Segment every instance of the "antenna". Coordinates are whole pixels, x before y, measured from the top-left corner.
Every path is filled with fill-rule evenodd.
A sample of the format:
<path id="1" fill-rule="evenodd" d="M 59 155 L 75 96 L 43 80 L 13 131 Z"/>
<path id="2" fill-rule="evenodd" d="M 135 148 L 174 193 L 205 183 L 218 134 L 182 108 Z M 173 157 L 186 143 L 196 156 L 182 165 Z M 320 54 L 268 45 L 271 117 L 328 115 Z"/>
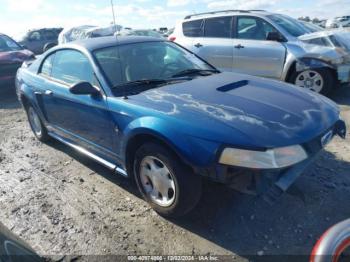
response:
<path id="1" fill-rule="evenodd" d="M 117 33 L 116 20 L 114 9 L 114 5 L 113 0 L 110 0 L 111 4 L 112 11 L 113 17 L 114 31 L 115 35 Z"/>

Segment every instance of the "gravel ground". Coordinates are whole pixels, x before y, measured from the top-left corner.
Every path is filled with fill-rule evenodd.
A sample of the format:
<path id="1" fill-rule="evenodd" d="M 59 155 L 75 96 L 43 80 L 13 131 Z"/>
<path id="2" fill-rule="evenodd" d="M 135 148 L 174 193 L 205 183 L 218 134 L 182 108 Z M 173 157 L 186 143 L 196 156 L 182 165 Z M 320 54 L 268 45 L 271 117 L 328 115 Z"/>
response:
<path id="1" fill-rule="evenodd" d="M 284 195 L 274 206 L 269 206 L 260 199 L 238 193 L 231 189 L 217 184 L 206 183 L 202 199 L 199 205 L 188 217 L 176 220 L 167 220 L 159 216 L 140 198 L 135 186 L 128 181 L 55 141 L 45 144 L 38 142 L 31 133 L 24 112 L 13 94 L 0 94 L 0 212 L 1 222 L 43 256 L 53 256 L 57 260 L 69 255 L 80 260 L 80 255 L 130 254 L 151 255 L 201 255 L 210 254 L 235 256 L 236 261 L 247 261 L 254 255 L 305 255 L 305 261 L 318 237 L 330 226 L 350 216 L 350 139 L 335 138 L 318 159 L 297 181 L 288 194 Z M 341 87 L 332 98 L 341 105 L 343 119 L 350 125 L 350 87 Z"/>

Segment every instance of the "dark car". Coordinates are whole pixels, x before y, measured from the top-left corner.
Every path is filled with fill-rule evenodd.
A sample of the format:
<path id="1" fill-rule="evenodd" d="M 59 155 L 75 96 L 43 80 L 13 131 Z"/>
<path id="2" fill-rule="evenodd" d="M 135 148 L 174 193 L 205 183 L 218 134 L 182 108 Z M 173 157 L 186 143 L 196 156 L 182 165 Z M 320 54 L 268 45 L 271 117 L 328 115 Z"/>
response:
<path id="1" fill-rule="evenodd" d="M 17 93 L 27 113 L 31 128 L 38 139 L 44 141 L 52 137 L 88 156 L 120 174 L 135 179 L 142 195 L 156 211 L 165 216 L 180 216 L 191 210 L 200 198 L 203 177 L 230 185 L 243 178 L 250 189 L 257 187 L 257 192 L 264 192 L 266 200 L 272 200 L 286 190 L 313 160 L 334 135 L 346 136 L 345 123 L 340 119 L 338 106 L 325 97 L 289 84 L 236 73 L 222 73 L 206 62 L 173 42 L 147 37 L 102 37 L 59 46 L 50 50 L 29 66 L 19 69 L 17 76 Z"/>
<path id="2" fill-rule="evenodd" d="M 41 262 L 46 261 L 35 253 L 31 247 L 26 243 L 15 235 L 0 222 L 0 261 L 3 262 Z"/>
<path id="3" fill-rule="evenodd" d="M 23 61 L 34 59 L 34 55 L 31 51 L 23 49 L 19 44 L 8 36 L 0 33 L 0 85 L 2 86 L 6 84 L 10 84 L 14 79 L 18 68 L 22 65 Z"/>
<path id="4" fill-rule="evenodd" d="M 59 33 L 64 29 L 62 28 L 46 28 L 42 29 L 32 30 L 26 33 L 19 42 L 21 45 L 30 50 L 36 54 L 40 54 L 46 51 L 54 46 L 58 44 L 58 37 Z"/>

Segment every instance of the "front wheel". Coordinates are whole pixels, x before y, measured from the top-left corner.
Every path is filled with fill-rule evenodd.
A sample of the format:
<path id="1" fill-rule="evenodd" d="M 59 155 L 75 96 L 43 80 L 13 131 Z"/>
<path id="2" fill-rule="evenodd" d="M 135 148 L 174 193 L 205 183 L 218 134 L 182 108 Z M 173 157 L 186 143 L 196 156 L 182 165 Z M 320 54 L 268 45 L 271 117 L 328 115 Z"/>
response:
<path id="1" fill-rule="evenodd" d="M 154 143 L 147 143 L 139 148 L 136 153 L 134 163 L 134 174 L 137 185 L 141 193 L 144 198 L 156 212 L 163 216 L 170 217 L 178 217 L 184 215 L 194 208 L 200 198 L 201 192 L 201 177 L 195 173 L 178 159 L 178 157 L 165 147 Z"/>
<path id="2" fill-rule="evenodd" d="M 300 72 L 296 72 L 292 75 L 291 80 L 292 83 L 300 87 L 302 87 L 324 95 L 328 95 L 333 89 L 336 85 L 336 80 L 334 76 L 334 75 L 330 69 L 323 68 L 320 68 L 316 69 L 310 69 Z"/>

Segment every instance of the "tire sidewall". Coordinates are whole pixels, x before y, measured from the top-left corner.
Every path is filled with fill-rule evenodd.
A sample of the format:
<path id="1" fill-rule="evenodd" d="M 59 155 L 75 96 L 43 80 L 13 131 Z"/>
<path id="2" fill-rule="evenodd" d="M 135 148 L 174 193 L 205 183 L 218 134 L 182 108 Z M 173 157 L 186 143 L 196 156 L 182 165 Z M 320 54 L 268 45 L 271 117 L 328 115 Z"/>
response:
<path id="1" fill-rule="evenodd" d="M 27 119 L 28 117 L 29 124 L 32 131 L 37 139 L 43 142 L 48 140 L 48 136 L 46 128 L 43 123 L 39 115 L 36 110 L 33 106 L 30 105 L 26 107 Z M 33 123 L 31 122 L 29 114 L 30 114 L 30 110 L 33 110 L 37 115 L 39 119 L 41 130 L 40 134 L 37 133 L 33 127 Z"/>
<path id="2" fill-rule="evenodd" d="M 299 72 L 294 72 L 294 73 L 291 78 L 291 82 L 295 85 L 296 85 L 296 80 L 299 75 L 303 72 L 310 70 L 314 71 L 320 74 L 324 82 L 322 90 L 318 93 L 321 94 L 326 95 L 330 94 L 336 84 L 336 81 L 331 71 L 332 70 L 330 70 L 326 68 L 318 68 L 316 69 L 310 69 Z"/>
<path id="3" fill-rule="evenodd" d="M 173 153 L 162 146 L 153 143 L 149 143 L 144 145 L 136 152 L 133 167 L 134 177 L 139 190 L 143 197 L 156 212 L 165 217 L 176 217 L 181 216 L 189 212 L 198 201 L 199 199 L 194 193 L 193 196 L 187 194 L 189 190 L 185 182 L 189 179 L 189 183 L 191 184 L 191 179 L 194 180 L 194 186 L 193 190 L 200 194 L 201 182 L 199 175 L 193 174 Z M 140 165 L 142 161 L 146 156 L 152 156 L 161 160 L 167 167 L 172 174 L 175 186 L 175 198 L 173 203 L 167 207 L 163 207 L 154 203 L 145 191 L 141 182 L 140 173 Z"/>

